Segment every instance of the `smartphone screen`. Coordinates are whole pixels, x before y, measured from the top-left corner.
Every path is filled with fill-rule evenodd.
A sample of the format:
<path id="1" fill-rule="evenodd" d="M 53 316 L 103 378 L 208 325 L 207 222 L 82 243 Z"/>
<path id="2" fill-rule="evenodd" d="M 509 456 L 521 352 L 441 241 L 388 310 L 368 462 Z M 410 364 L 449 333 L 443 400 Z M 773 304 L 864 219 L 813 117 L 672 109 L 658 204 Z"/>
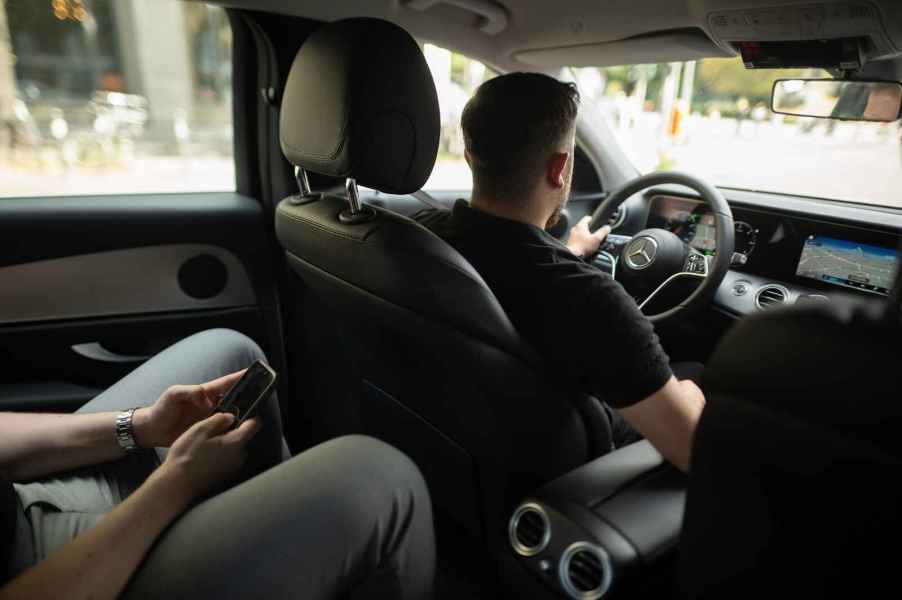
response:
<path id="1" fill-rule="evenodd" d="M 222 412 L 230 412 L 236 416 L 235 426 L 254 416 L 259 403 L 269 397 L 273 390 L 276 377 L 276 373 L 266 365 L 258 360 L 249 366 L 246 372 L 232 388 L 223 397 L 217 409 Z"/>

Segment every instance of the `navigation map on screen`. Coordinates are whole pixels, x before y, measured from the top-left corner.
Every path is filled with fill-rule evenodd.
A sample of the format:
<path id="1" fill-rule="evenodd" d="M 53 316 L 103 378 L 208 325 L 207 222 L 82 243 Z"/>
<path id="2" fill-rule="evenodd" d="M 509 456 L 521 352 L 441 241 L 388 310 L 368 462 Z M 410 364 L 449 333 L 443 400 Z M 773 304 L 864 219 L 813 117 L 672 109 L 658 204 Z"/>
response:
<path id="1" fill-rule="evenodd" d="M 798 276 L 868 292 L 887 295 L 892 287 L 896 267 L 897 255 L 895 250 L 871 245 L 812 235 L 805 241 L 797 270 Z"/>

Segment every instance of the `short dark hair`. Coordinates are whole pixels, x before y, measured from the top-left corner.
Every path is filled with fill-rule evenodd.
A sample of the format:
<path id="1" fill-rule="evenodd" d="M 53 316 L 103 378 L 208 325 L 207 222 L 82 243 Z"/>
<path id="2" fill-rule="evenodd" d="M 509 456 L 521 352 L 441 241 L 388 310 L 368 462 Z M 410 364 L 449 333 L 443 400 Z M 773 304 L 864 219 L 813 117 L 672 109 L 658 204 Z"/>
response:
<path id="1" fill-rule="evenodd" d="M 558 149 L 573 129 L 578 110 L 579 94 L 575 84 L 562 82 L 544 74 L 516 72 L 497 77 L 482 84 L 467 104 L 462 115 L 462 126 L 466 148 L 470 156 L 476 190 L 495 198 L 521 197 L 530 193 L 545 167 L 545 162 L 552 152 Z"/>

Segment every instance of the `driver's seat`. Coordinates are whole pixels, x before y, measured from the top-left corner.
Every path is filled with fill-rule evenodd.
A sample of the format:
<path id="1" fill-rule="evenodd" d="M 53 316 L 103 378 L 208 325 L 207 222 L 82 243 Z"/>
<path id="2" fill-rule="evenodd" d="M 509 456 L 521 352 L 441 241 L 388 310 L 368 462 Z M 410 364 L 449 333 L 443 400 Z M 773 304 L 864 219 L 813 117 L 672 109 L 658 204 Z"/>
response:
<path id="1" fill-rule="evenodd" d="M 324 25 L 303 44 L 291 68 L 282 100 L 280 136 L 285 157 L 300 169 L 335 177 L 348 177 L 349 197 L 308 192 L 303 171 L 299 171 L 300 194 L 282 200 L 276 213 L 276 231 L 290 267 L 318 302 L 328 308 L 336 336 L 346 353 L 325 358 L 340 364 L 341 377 L 354 391 L 343 413 L 345 430 L 369 433 L 398 446 L 416 461 L 428 481 L 436 508 L 481 538 L 488 532 L 495 542 L 478 546 L 497 548 L 509 507 L 531 486 L 550 479 L 611 448 L 610 433 L 594 399 L 576 395 L 569 397 L 546 377 L 532 350 L 524 344 L 483 279 L 450 245 L 406 217 L 356 203 L 356 183 L 394 194 L 417 192 L 432 170 L 438 146 L 439 116 L 434 83 L 420 49 L 407 33 L 391 23 L 372 19 L 353 19 Z"/>

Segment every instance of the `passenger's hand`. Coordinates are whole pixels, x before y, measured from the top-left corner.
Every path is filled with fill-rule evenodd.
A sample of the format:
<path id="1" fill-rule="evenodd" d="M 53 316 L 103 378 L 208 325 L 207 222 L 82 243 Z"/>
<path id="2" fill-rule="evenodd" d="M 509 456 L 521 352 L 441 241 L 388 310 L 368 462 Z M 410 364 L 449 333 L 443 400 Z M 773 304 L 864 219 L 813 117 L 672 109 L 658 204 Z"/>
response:
<path id="1" fill-rule="evenodd" d="M 188 502 L 201 496 L 220 484 L 235 476 L 247 458 L 246 445 L 261 428 L 259 419 L 253 418 L 244 422 L 236 429 L 230 430 L 235 418 L 231 413 L 217 413 L 196 423 L 177 439 L 170 449 L 164 462 L 154 473 L 155 480 L 167 481 L 169 489 L 183 501 Z"/>
<path id="2" fill-rule="evenodd" d="M 152 406 L 136 410 L 133 419 L 133 425 L 136 443 L 141 447 L 147 448 L 156 447 L 169 447 L 189 428 L 197 422 L 210 416 L 222 397 L 240 378 L 244 370 L 198 385 L 174 385 L 168 388 Z"/>
<path id="3" fill-rule="evenodd" d="M 596 252 L 612 228 L 608 225 L 604 225 L 593 233 L 589 231 L 590 216 L 585 216 L 571 229 L 567 244 L 568 248 L 576 255 L 582 257 L 590 256 Z"/>

